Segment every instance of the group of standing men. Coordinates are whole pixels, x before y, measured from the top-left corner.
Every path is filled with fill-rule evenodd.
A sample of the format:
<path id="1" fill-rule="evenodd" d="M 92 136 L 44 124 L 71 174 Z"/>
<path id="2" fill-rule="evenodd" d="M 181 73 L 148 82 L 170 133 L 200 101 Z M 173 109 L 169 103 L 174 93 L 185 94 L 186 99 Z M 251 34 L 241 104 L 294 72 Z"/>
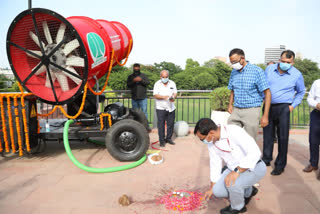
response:
<path id="1" fill-rule="evenodd" d="M 229 81 L 228 87 L 231 91 L 228 110 L 230 114 L 228 125 L 217 126 L 210 118 L 200 119 L 195 126 L 194 133 L 202 142 L 208 145 L 210 161 L 210 176 L 211 184 L 209 190 L 205 194 L 205 198 L 210 198 L 213 194 L 217 197 L 228 197 L 231 205 L 221 209 L 220 214 L 234 214 L 246 212 L 246 206 L 259 190 L 253 186 L 266 174 L 266 166 L 270 166 L 273 155 L 274 137 L 278 136 L 278 154 L 271 175 L 275 176 L 283 173 L 287 164 L 287 159 L 290 121 L 290 114 L 301 102 L 306 91 L 302 74 L 294 66 L 295 55 L 293 51 L 287 50 L 282 52 L 278 63 L 271 63 L 264 71 L 259 67 L 246 61 L 244 51 L 240 49 L 232 49 L 229 54 L 232 70 Z M 153 95 L 156 101 L 156 108 L 160 146 L 165 146 L 165 143 L 175 144 L 171 139 L 173 130 L 175 111 L 174 101 L 177 95 L 177 91 L 175 83 L 169 79 L 169 71 L 163 70 L 160 74 L 160 79 L 154 84 Z M 310 164 L 302 171 L 307 172 L 318 170 L 320 129 L 320 79 L 313 83 L 307 100 L 310 106 L 314 108 L 310 116 Z M 141 108 L 147 116 L 146 87 L 149 83 L 147 77 L 140 72 L 140 64 L 134 64 L 134 73 L 128 77 L 128 86 L 132 92 L 132 108 Z M 256 139 L 259 125 L 263 128 L 263 146 L 262 159 L 260 150 L 256 143 Z M 223 162 L 227 165 L 225 171 L 221 170 Z M 263 103 L 263 113 L 260 120 L 260 110 Z M 165 120 L 167 124 L 167 135 L 165 138 Z M 317 177 L 320 181 L 320 171 Z"/>
<path id="2" fill-rule="evenodd" d="M 268 167 L 271 165 L 274 142 L 275 128 L 276 127 L 278 139 L 278 154 L 274 164 L 275 166 L 270 175 L 280 175 L 285 169 L 287 162 L 288 143 L 289 137 L 290 114 L 301 102 L 305 93 L 305 89 L 303 77 L 300 71 L 293 67 L 295 56 L 294 52 L 290 50 L 283 51 L 280 57 L 279 63 L 269 65 L 264 72 L 261 68 L 246 62 L 244 52 L 240 49 L 235 49 L 230 52 L 229 58 L 232 64 L 233 68 L 230 78 L 228 87 L 231 91 L 229 107 L 229 113 L 231 113 L 228 123 L 242 126 L 255 140 L 259 125 L 260 107 L 264 99 L 263 114 L 261 118 L 260 125 L 263 129 L 263 155 L 262 159 Z M 235 69 L 238 63 L 240 69 Z M 232 105 L 234 102 L 234 110 Z"/>
<path id="3" fill-rule="evenodd" d="M 220 210 L 220 214 L 234 214 L 246 212 L 246 206 L 252 198 L 259 190 L 253 185 L 265 176 L 267 166 L 271 166 L 274 142 L 274 136 L 278 136 L 278 154 L 271 175 L 276 176 L 284 172 L 287 162 L 290 118 L 290 114 L 301 102 L 306 91 L 302 74 L 294 67 L 295 53 L 290 50 L 282 51 L 279 62 L 268 65 L 265 71 L 258 67 L 246 61 L 244 52 L 240 49 L 232 49 L 229 55 L 230 61 L 233 69 L 230 76 L 228 87 L 231 91 L 230 100 L 228 110 L 231 115 L 227 125 L 217 126 L 210 118 L 203 118 L 198 121 L 193 133 L 204 143 L 208 145 L 210 161 L 210 174 L 211 184 L 209 190 L 205 194 L 205 198 L 209 198 L 213 195 L 224 198 L 229 198 L 230 205 Z M 310 164 L 302 171 L 309 172 L 318 169 L 320 132 L 320 80 L 316 80 L 312 86 L 307 100 L 310 106 L 314 108 L 310 116 Z M 263 147 L 262 160 L 260 150 L 256 143 L 256 139 L 259 123 L 263 130 Z M 221 171 L 222 161 L 226 164 L 226 169 Z M 260 120 L 260 110 L 263 103 L 263 113 Z M 317 176 L 320 181 L 320 171 Z"/>

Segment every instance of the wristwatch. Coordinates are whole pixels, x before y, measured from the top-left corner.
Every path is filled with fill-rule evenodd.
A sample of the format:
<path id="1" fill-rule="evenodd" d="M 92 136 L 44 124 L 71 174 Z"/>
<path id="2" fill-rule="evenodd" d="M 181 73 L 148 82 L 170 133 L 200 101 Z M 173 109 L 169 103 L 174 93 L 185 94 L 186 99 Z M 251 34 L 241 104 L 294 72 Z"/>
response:
<path id="1" fill-rule="evenodd" d="M 236 173 L 240 174 L 240 170 L 236 167 L 234 170 Z"/>

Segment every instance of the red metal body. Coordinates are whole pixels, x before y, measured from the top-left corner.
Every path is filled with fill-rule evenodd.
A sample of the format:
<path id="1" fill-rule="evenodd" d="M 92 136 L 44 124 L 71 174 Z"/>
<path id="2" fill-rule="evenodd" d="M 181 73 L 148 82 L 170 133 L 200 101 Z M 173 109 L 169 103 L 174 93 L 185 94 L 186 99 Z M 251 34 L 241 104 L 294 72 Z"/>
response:
<path id="1" fill-rule="evenodd" d="M 62 104 L 69 103 L 82 93 L 84 85 L 88 82 L 92 87 L 95 83 L 94 76 L 100 78 L 105 75 L 112 61 L 111 54 L 114 49 L 114 58 L 119 62 L 124 59 L 129 55 L 129 47 L 132 36 L 127 27 L 120 23 L 103 20 L 95 20 L 88 17 L 80 16 L 76 16 L 65 18 L 54 12 L 46 9 L 38 8 L 34 8 L 25 11 L 18 15 L 12 23 L 9 29 L 7 37 L 7 48 L 8 58 L 12 69 L 17 79 L 22 85 L 26 89 L 34 94 L 44 102 L 54 104 Z M 57 50 L 53 51 L 56 46 L 60 46 Z M 116 65 L 115 59 L 112 66 Z M 65 30 L 60 28 L 64 26 Z M 66 47 L 73 45 L 75 47 Z M 75 41 L 74 45 L 71 41 Z M 64 75 L 62 78 L 60 74 Z"/>

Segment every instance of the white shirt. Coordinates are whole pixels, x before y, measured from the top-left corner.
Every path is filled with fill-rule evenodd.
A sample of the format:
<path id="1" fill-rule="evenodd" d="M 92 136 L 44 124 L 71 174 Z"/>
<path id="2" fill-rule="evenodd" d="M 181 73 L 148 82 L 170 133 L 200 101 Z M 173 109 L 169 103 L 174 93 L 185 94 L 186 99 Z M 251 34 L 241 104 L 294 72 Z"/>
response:
<path id="1" fill-rule="evenodd" d="M 176 93 L 177 93 L 177 91 L 176 84 L 171 80 L 169 80 L 169 81 L 166 85 L 161 82 L 161 80 L 158 80 L 155 84 L 153 90 L 153 95 L 169 96 L 169 97 Z M 161 99 L 156 99 L 156 109 L 161 110 L 165 110 L 171 112 L 175 110 L 175 107 L 174 102 L 169 101 L 169 99 L 165 100 Z"/>
<path id="2" fill-rule="evenodd" d="M 312 85 L 308 95 L 307 101 L 310 107 L 315 108 L 318 103 L 320 103 L 320 79 L 316 80 L 315 80 Z"/>
<path id="3" fill-rule="evenodd" d="M 229 169 L 233 171 L 237 167 L 245 168 L 250 170 L 254 169 L 261 156 L 261 152 L 254 139 L 242 128 L 236 125 L 226 125 L 220 127 L 220 139 L 214 143 L 208 144 L 208 147 L 210 159 L 210 178 L 212 182 L 216 183 L 219 179 L 221 175 L 222 161 L 224 161 Z"/>

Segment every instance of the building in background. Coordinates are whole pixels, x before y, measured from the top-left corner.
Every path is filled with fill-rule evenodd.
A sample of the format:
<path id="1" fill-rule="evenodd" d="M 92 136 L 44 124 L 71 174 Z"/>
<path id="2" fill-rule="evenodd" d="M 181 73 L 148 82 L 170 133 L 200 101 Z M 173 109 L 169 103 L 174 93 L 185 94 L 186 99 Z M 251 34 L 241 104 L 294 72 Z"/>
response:
<path id="1" fill-rule="evenodd" d="M 286 50 L 286 46 L 284 45 L 281 45 L 272 47 L 268 48 L 265 48 L 265 64 L 267 64 L 267 63 L 272 61 L 274 62 L 278 62 L 280 58 L 281 53 L 285 50 Z"/>
<path id="2" fill-rule="evenodd" d="M 4 68 L 0 68 L 0 74 L 2 74 L 7 78 L 13 80 L 14 80 L 15 77 L 11 69 Z"/>
<path id="3" fill-rule="evenodd" d="M 301 52 L 297 52 L 296 54 L 296 58 L 299 59 L 301 59 L 302 61 L 303 57 L 303 54 Z"/>
<path id="4" fill-rule="evenodd" d="M 12 87 L 12 85 L 14 82 L 15 77 L 11 69 L 7 69 L 6 67 L 6 69 L 0 68 L 0 74 L 2 77 L 0 77 L 0 87 L 3 88 L 8 88 Z M 6 78 L 2 78 L 3 76 Z"/>
<path id="5" fill-rule="evenodd" d="M 217 56 L 213 58 L 216 59 L 217 59 L 225 63 L 227 63 L 227 58 L 225 57 Z"/>

